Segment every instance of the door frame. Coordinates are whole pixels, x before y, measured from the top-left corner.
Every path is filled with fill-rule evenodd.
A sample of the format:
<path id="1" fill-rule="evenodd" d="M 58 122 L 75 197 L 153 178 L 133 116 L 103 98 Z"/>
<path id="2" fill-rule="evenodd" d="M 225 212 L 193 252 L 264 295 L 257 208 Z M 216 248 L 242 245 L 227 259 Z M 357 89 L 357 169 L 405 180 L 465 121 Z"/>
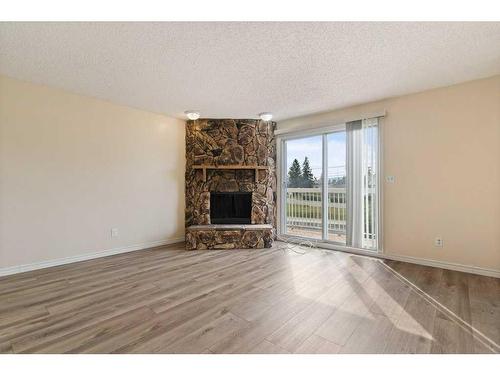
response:
<path id="1" fill-rule="evenodd" d="M 327 176 L 328 167 L 327 163 L 328 157 L 328 145 L 327 138 L 328 134 L 338 131 L 345 130 L 346 124 L 343 123 L 310 130 L 302 130 L 295 132 L 285 133 L 281 133 L 276 136 L 277 158 L 276 168 L 277 180 L 277 222 L 276 227 L 278 240 L 286 241 L 297 237 L 286 234 L 285 225 L 286 227 L 286 195 L 286 181 L 284 177 L 287 172 L 286 159 L 286 141 L 313 136 L 321 135 L 323 141 L 322 164 L 323 175 Z M 327 239 L 328 233 L 328 222 L 326 213 L 328 212 L 328 203 L 327 199 L 322 198 L 322 224 L 323 228 L 322 239 L 307 238 L 303 237 L 305 241 L 314 243 L 316 246 L 327 249 L 345 251 L 365 255 L 384 254 L 383 237 L 383 162 L 384 158 L 383 151 L 383 117 L 378 117 L 377 178 L 377 184 L 378 188 L 377 193 L 378 202 L 377 209 L 377 250 L 370 250 L 350 247 Z M 323 183 L 322 190 L 323 194 L 328 191 L 328 179 L 323 177 Z"/>

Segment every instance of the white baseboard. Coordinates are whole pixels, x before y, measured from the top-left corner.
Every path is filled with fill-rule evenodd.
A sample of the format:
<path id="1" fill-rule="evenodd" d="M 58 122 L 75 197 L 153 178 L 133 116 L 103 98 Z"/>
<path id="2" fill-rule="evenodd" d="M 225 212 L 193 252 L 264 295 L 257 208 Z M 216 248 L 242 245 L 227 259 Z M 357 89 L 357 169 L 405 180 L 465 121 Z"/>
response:
<path id="1" fill-rule="evenodd" d="M 86 254 L 63 258 L 10 267 L 0 268 L 0 277 L 24 272 L 46 268 L 82 261 L 103 257 L 160 246 L 177 243 L 185 241 L 184 237 L 170 239 L 150 242 L 96 252 Z M 344 251 L 360 255 L 392 260 L 446 269 L 475 274 L 492 277 L 500 278 L 500 271 L 498 270 L 484 268 L 434 260 L 399 255 L 375 253 L 360 249 L 341 248 L 334 245 L 317 242 L 316 245 L 322 248 Z M 286 241 L 285 237 L 278 240 Z"/>
<path id="2" fill-rule="evenodd" d="M 161 246 L 177 243 L 185 241 L 185 237 L 179 237 L 170 239 L 150 242 L 105 250 L 91 253 L 62 258 L 15 266 L 0 268 L 0 277 L 40 269 L 62 265 L 82 261 L 119 254 Z"/>
<path id="3" fill-rule="evenodd" d="M 435 260 L 399 255 L 392 254 L 376 253 L 372 251 L 361 249 L 345 247 L 319 241 L 315 241 L 311 241 L 319 248 L 341 251 L 359 255 L 391 260 L 399 261 L 426 266 L 434 267 L 463 272 L 485 276 L 500 278 L 500 270 L 485 268 Z M 284 241 L 290 240 L 291 237 L 280 235 L 277 240 Z"/>
<path id="4" fill-rule="evenodd" d="M 387 254 L 380 254 L 383 258 L 387 259 L 422 265 L 427 266 L 440 268 L 457 271 L 480 275 L 485 276 L 500 278 L 500 271 L 498 270 L 460 264 L 435 260 L 425 259 L 406 256 Z"/>

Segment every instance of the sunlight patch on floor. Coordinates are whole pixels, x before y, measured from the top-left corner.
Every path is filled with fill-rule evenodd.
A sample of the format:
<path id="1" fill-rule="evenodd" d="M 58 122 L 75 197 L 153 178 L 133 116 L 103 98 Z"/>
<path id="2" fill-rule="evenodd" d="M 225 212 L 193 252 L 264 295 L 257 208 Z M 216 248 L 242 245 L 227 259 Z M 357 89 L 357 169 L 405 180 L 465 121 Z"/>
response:
<path id="1" fill-rule="evenodd" d="M 500 353 L 500 345 L 472 325 L 467 322 L 433 297 L 421 289 L 415 284 L 409 280 L 403 275 L 386 264 L 382 262 L 380 263 L 401 280 L 408 285 L 422 297 L 426 300 L 425 303 L 429 303 L 438 309 L 450 318 L 464 330 L 469 329 L 473 332 L 474 336 L 479 342 L 497 353 Z"/>

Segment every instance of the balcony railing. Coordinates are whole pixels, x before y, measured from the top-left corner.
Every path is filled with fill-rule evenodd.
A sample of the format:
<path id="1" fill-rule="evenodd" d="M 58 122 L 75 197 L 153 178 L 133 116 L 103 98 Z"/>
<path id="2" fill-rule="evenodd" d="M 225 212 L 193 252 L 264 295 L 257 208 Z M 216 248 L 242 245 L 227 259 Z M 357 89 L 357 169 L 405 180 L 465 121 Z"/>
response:
<path id="1" fill-rule="evenodd" d="M 316 237 L 321 236 L 322 228 L 322 213 L 321 188 L 287 188 L 286 207 L 286 224 L 288 233 L 308 237 Z M 339 188 L 328 188 L 328 218 L 327 222 L 328 232 L 328 238 L 337 242 L 345 242 L 347 221 L 346 190 L 343 186 Z M 369 189 L 365 196 L 365 213 L 364 236 L 365 240 L 375 240 L 375 228 L 371 218 L 374 216 L 371 213 L 375 199 L 375 189 Z"/>

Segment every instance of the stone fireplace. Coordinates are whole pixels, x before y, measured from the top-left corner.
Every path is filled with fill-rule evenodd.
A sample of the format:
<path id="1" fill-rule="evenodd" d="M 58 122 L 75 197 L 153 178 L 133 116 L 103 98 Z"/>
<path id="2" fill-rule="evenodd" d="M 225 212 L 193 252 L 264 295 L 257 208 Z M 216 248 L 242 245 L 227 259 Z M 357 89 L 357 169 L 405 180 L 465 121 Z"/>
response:
<path id="1" fill-rule="evenodd" d="M 202 119 L 187 122 L 186 137 L 186 249 L 256 248 L 270 247 L 275 235 L 276 203 L 276 174 L 275 170 L 276 152 L 274 133 L 275 123 L 249 119 Z"/>

